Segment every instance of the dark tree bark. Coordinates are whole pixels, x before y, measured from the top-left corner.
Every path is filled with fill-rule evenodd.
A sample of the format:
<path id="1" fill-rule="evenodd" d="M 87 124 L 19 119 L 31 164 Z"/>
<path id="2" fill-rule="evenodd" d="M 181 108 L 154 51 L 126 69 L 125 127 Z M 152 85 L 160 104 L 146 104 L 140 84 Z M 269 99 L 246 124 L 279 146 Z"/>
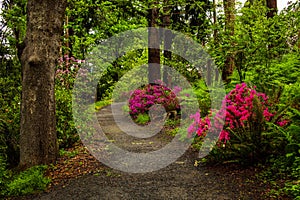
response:
<path id="1" fill-rule="evenodd" d="M 25 168 L 41 164 L 48 164 L 53 162 L 57 159 L 58 148 L 56 130 L 55 108 L 54 87 L 55 66 L 58 57 L 63 24 L 64 14 L 66 6 L 66 0 L 59 1 L 57 0 L 28 0 L 27 9 L 27 29 L 25 41 L 25 48 L 22 54 L 21 59 L 23 75 L 22 80 L 21 124 L 20 137 L 20 167 Z"/>
<path id="2" fill-rule="evenodd" d="M 216 0 L 213 0 L 213 23 L 215 26 L 216 27 L 217 27 L 217 15 L 216 4 Z M 218 42 L 218 32 L 216 28 L 215 29 L 214 27 L 213 34 L 213 38 L 214 46 L 217 46 Z M 217 68 L 215 70 L 215 81 L 218 81 L 219 77 L 219 72 Z M 209 75 L 211 69 L 209 69 L 208 72 Z"/>
<path id="3" fill-rule="evenodd" d="M 269 10 L 268 9 L 267 18 L 270 19 L 268 18 L 273 18 L 276 14 L 277 16 L 277 0 L 266 0 L 266 5 Z M 275 45 L 276 47 L 276 41 L 280 40 L 279 39 L 279 37 L 275 37 L 277 38 L 273 41 L 272 41 L 270 45 L 268 45 L 268 49 L 271 50 Z M 275 27 L 277 29 L 279 28 L 276 24 Z M 271 60 L 271 57 L 270 58 Z"/>
<path id="4" fill-rule="evenodd" d="M 267 12 L 267 17 L 270 18 L 274 17 L 277 13 L 277 0 L 266 0 L 267 6 L 269 9 L 268 14 Z"/>
<path id="5" fill-rule="evenodd" d="M 166 67 L 164 67 L 163 72 L 163 80 L 166 85 L 170 87 L 171 87 L 171 79 L 169 70 L 168 61 L 171 61 L 172 55 L 171 49 L 172 41 L 172 34 L 171 30 L 165 30 L 164 35 L 164 65 L 168 66 Z M 164 7 L 163 12 L 164 10 L 163 23 L 163 27 L 168 28 L 170 25 L 170 17 L 171 13 L 170 12 L 171 10 L 169 6 L 168 5 L 168 0 L 164 0 Z"/>
<path id="6" fill-rule="evenodd" d="M 148 48 L 148 65 L 149 63 L 148 70 L 148 79 L 149 83 L 153 83 L 157 80 L 161 80 L 160 63 L 160 46 L 159 33 L 158 29 L 149 29 L 148 36 L 148 46 L 153 48 Z M 159 16 L 159 12 L 158 8 L 154 6 L 153 8 L 149 9 L 148 24 L 149 27 L 156 27 L 157 25 L 157 20 Z"/>
<path id="7" fill-rule="evenodd" d="M 234 15 L 235 7 L 235 0 L 223 0 L 225 16 L 225 29 L 227 33 L 229 36 L 233 36 L 234 34 L 234 29 L 235 13 Z M 222 72 L 222 79 L 225 83 L 229 83 L 230 82 L 230 78 L 228 78 L 232 75 L 234 68 L 234 55 L 230 53 L 230 54 L 227 55 L 226 58 Z"/>
<path id="8" fill-rule="evenodd" d="M 213 23 L 216 27 L 217 21 L 217 17 L 216 4 L 216 0 L 213 0 Z M 217 35 L 218 33 L 216 28 L 214 28 L 213 33 L 214 43 L 217 43 Z"/>
<path id="9" fill-rule="evenodd" d="M 298 36 L 298 47 L 300 50 L 300 31 L 299 29 Z"/>

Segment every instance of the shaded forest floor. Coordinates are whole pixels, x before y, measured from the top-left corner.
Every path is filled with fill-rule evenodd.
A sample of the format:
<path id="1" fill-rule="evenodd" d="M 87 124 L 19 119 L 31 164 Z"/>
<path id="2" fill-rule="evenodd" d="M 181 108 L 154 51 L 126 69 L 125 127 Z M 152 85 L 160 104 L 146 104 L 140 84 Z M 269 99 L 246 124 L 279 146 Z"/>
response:
<path id="1" fill-rule="evenodd" d="M 256 175 L 259 171 L 256 167 L 242 167 L 235 164 L 231 164 L 212 166 L 193 166 L 197 157 L 197 152 L 190 149 L 175 162 L 160 170 L 147 173 L 126 173 L 107 167 L 95 159 L 82 144 L 78 144 L 76 147 L 66 150 L 54 166 L 51 167 L 46 174 L 53 180 L 46 192 L 23 198 L 26 199 L 55 199 L 59 200 L 72 199 L 160 199 L 216 199 L 220 200 L 225 199 L 270 199 L 265 194 L 269 191 L 269 186 L 261 182 Z M 171 139 L 169 135 L 162 133 L 148 139 L 135 139 L 132 137 L 120 136 L 121 133 L 113 122 L 110 106 L 101 109 L 98 119 L 105 132 L 117 141 L 122 148 L 126 148 L 138 152 L 149 148 L 156 149 L 166 144 Z"/>

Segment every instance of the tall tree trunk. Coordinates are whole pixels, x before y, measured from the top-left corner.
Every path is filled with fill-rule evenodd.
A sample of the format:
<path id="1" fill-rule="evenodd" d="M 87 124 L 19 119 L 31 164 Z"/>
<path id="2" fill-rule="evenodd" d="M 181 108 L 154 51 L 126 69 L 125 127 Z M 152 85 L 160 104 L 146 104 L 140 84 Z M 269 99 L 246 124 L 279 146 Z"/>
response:
<path id="1" fill-rule="evenodd" d="M 164 67 L 163 74 L 163 80 L 166 85 L 170 87 L 171 87 L 171 79 L 169 70 L 168 70 L 170 66 L 168 66 L 168 62 L 170 62 L 171 61 L 172 53 L 170 49 L 171 49 L 172 41 L 172 34 L 171 30 L 165 30 L 164 35 L 164 65 L 168 67 Z M 164 10 L 163 23 L 163 27 L 169 28 L 170 24 L 170 12 L 171 10 L 169 6 L 168 5 L 168 0 L 164 0 L 164 7 L 163 12 Z"/>
<path id="2" fill-rule="evenodd" d="M 217 22 L 217 17 L 216 4 L 216 0 L 213 0 L 213 24 L 215 27 L 213 31 L 213 35 L 214 43 L 217 43 L 217 35 L 218 33 L 216 28 Z"/>
<path id="3" fill-rule="evenodd" d="M 69 42 L 70 40 L 69 35 L 70 37 L 69 33 L 69 29 L 68 25 L 69 23 L 69 18 L 66 14 L 65 19 L 65 27 L 66 25 L 65 32 L 65 37 L 64 35 L 65 40 L 65 44 L 64 44 L 66 48 L 66 52 L 64 54 L 67 54 L 69 57 L 70 47 L 70 42 Z M 63 56 L 65 55 L 61 55 Z"/>
<path id="4" fill-rule="evenodd" d="M 266 0 L 266 3 L 269 10 L 267 14 L 267 17 L 270 18 L 274 17 L 277 13 L 277 0 Z"/>
<path id="5" fill-rule="evenodd" d="M 215 27 L 213 31 L 213 38 L 214 46 L 216 47 L 218 43 L 218 32 L 216 28 L 217 26 L 217 15 L 216 4 L 216 0 L 213 0 L 213 24 Z M 219 77 L 219 72 L 217 68 L 215 70 L 215 81 L 218 81 Z M 209 71 L 208 74 L 210 73 Z"/>
<path id="6" fill-rule="evenodd" d="M 277 0 L 266 0 L 266 4 L 268 9 L 269 9 L 267 14 L 267 18 L 273 18 L 277 13 Z M 270 45 L 268 45 L 268 49 L 270 50 L 274 47 L 276 42 L 279 38 L 280 37 L 276 37 L 276 39 L 272 41 Z M 279 28 L 276 24 L 275 27 L 277 29 Z M 272 58 L 271 56 L 270 59 Z"/>
<path id="7" fill-rule="evenodd" d="M 148 70 L 148 79 L 149 83 L 153 83 L 157 80 L 161 80 L 160 63 L 160 46 L 159 33 L 158 29 L 149 29 L 148 36 L 148 46 L 153 48 L 148 48 L 148 65 L 149 63 Z M 157 20 L 159 16 L 159 11 L 155 4 L 157 4 L 157 2 L 156 1 L 153 8 L 149 9 L 148 22 L 148 26 L 151 27 L 156 27 L 157 25 Z"/>
<path id="8" fill-rule="evenodd" d="M 25 168 L 41 164 L 48 164 L 53 162 L 57 159 L 58 148 L 56 130 L 55 108 L 54 87 L 55 66 L 59 53 L 60 39 L 62 32 L 63 22 L 66 5 L 66 0 L 28 0 L 27 7 L 27 29 L 25 41 L 25 48 L 22 54 L 21 59 L 23 75 L 22 80 L 21 124 L 20 137 L 20 167 Z"/>
<path id="9" fill-rule="evenodd" d="M 300 29 L 298 32 L 298 47 L 300 50 Z"/>
<path id="10" fill-rule="evenodd" d="M 235 12 L 235 0 L 223 0 L 225 16 L 225 29 L 229 37 L 234 35 L 234 29 L 235 15 L 234 10 Z M 234 55 L 231 53 L 229 53 L 226 57 L 225 64 L 224 62 L 224 67 L 222 73 L 222 80 L 227 83 L 231 82 L 229 77 L 233 74 L 234 66 Z"/>

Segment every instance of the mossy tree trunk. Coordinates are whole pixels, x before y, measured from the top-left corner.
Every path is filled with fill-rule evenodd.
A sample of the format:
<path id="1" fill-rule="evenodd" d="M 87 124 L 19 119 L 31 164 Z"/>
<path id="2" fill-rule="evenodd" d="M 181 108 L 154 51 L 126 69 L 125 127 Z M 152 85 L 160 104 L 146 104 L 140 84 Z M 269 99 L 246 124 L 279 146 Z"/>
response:
<path id="1" fill-rule="evenodd" d="M 22 53 L 21 58 L 23 76 L 22 77 L 21 123 L 20 138 L 20 168 L 27 168 L 36 165 L 53 163 L 56 160 L 58 152 L 58 148 L 56 130 L 55 107 L 54 86 L 55 68 L 56 62 L 59 56 L 59 50 L 61 37 L 63 29 L 63 22 L 66 6 L 66 0 L 28 0 L 27 7 L 27 29 L 25 41 L 25 47 Z"/>
<path id="2" fill-rule="evenodd" d="M 157 80 L 161 80 L 160 63 L 160 49 L 159 30 L 157 29 L 149 29 L 148 36 L 148 47 L 149 45 L 148 52 L 148 65 L 149 63 L 148 70 L 148 79 L 149 83 L 153 83 Z M 159 15 L 159 10 L 157 6 L 157 2 L 154 2 L 152 6 L 153 7 L 149 9 L 148 18 L 148 26 L 151 27 L 157 27 L 157 22 Z"/>
<path id="3" fill-rule="evenodd" d="M 235 13 L 235 0 L 223 0 L 225 16 L 225 28 L 227 35 L 228 33 L 229 42 L 231 41 L 230 36 L 233 36 L 234 34 Z M 230 77 L 233 73 L 234 69 L 234 55 L 232 52 L 228 52 L 225 59 L 224 67 L 222 71 L 222 79 L 225 83 L 229 83 L 230 81 Z"/>
<path id="4" fill-rule="evenodd" d="M 164 50 L 163 54 L 164 58 L 164 63 L 163 63 L 166 67 L 163 68 L 163 80 L 166 85 L 171 88 L 172 80 L 172 78 L 170 74 L 168 66 L 169 67 L 171 67 L 167 64 L 171 62 L 172 56 L 171 48 L 172 44 L 172 34 L 171 30 L 167 29 L 164 32 Z M 168 7 L 169 0 L 164 0 L 164 6 L 163 10 L 164 14 L 163 19 L 163 27 L 168 28 L 169 28 L 171 21 L 170 17 L 171 15 L 171 10 L 169 5 Z"/>
<path id="5" fill-rule="evenodd" d="M 266 0 L 266 3 L 269 10 L 267 14 L 267 17 L 270 18 L 274 17 L 277 13 L 277 0 Z"/>

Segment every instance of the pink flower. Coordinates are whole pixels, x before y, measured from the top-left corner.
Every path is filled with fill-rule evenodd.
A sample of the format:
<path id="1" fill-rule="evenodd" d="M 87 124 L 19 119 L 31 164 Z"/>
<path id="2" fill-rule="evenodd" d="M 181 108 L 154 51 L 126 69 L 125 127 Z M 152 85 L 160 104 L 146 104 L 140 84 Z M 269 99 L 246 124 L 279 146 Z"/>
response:
<path id="1" fill-rule="evenodd" d="M 278 125 L 282 127 L 287 125 L 289 121 L 288 120 L 285 120 L 277 122 Z"/>
<path id="2" fill-rule="evenodd" d="M 266 121 L 270 121 L 270 119 L 275 115 L 269 111 L 267 106 L 269 106 L 268 101 L 268 97 L 264 93 L 260 93 L 253 89 L 247 87 L 247 83 L 240 83 L 242 84 L 237 84 L 235 88 L 228 93 L 222 103 L 222 107 L 216 114 L 214 118 L 214 125 L 213 129 L 217 129 L 220 130 L 224 124 L 225 129 L 220 132 L 219 139 L 225 141 L 225 142 L 230 139 L 230 132 L 225 128 L 229 128 L 234 131 L 238 129 L 243 127 L 243 129 L 248 126 L 252 119 L 252 116 L 254 116 L 254 106 L 253 102 L 256 97 L 259 102 L 258 106 L 260 106 L 263 111 L 263 115 Z M 200 136 L 204 134 L 211 125 L 208 116 L 203 119 L 200 118 L 200 113 L 197 112 L 196 114 L 191 116 L 194 120 L 193 125 L 193 129 L 191 128 L 188 130 L 191 131 L 197 129 L 195 132 Z M 283 126 L 287 124 L 287 121 L 282 121 L 277 123 Z M 225 122 L 221 121 L 224 119 L 225 117 Z"/>
<path id="3" fill-rule="evenodd" d="M 224 130 L 223 130 L 220 132 L 219 139 L 224 141 L 225 142 L 229 140 L 230 140 L 229 133 L 228 131 Z"/>
<path id="4" fill-rule="evenodd" d="M 269 109 L 267 108 L 263 111 L 263 115 L 267 121 L 270 121 L 271 117 L 272 117 L 275 115 L 271 113 L 267 110 Z"/>
<path id="5" fill-rule="evenodd" d="M 131 116 L 137 115 L 139 114 L 148 113 L 151 106 L 155 104 L 161 104 L 167 109 L 176 109 L 180 107 L 179 104 L 178 100 L 176 98 L 176 94 L 170 90 L 170 89 L 163 85 L 151 85 L 149 84 L 143 88 L 135 90 L 136 91 L 130 92 L 129 106 L 131 111 L 131 113 L 130 111 Z M 132 112 L 135 111 L 137 112 Z"/>

